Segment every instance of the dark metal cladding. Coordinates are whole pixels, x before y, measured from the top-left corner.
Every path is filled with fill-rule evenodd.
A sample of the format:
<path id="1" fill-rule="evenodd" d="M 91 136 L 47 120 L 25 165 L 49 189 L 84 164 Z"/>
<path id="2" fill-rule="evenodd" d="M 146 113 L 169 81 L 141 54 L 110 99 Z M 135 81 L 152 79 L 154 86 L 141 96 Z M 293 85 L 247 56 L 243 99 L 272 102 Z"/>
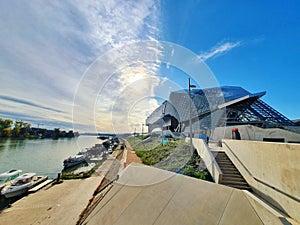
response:
<path id="1" fill-rule="evenodd" d="M 232 86 L 224 86 L 220 87 L 203 89 L 193 89 L 191 92 L 191 112 L 193 133 L 203 130 L 211 130 L 218 126 L 245 124 L 251 124 L 264 127 L 272 127 L 295 126 L 295 123 L 290 120 L 267 104 L 260 99 L 266 92 L 255 93 L 253 94 L 240 87 Z M 168 100 L 162 103 L 146 120 L 150 133 L 156 128 L 167 130 L 165 129 L 175 132 L 188 132 L 189 128 L 189 118 L 190 114 L 189 105 L 189 97 L 187 89 L 183 89 L 175 92 L 171 92 Z"/>

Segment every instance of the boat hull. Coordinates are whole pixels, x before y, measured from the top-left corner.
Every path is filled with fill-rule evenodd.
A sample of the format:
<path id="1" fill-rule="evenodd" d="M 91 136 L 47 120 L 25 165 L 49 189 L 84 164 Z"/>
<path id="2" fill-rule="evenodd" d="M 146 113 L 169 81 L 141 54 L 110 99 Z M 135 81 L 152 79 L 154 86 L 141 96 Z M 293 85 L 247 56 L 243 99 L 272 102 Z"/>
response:
<path id="1" fill-rule="evenodd" d="M 5 198 L 11 198 L 15 197 L 20 196 L 28 192 L 28 188 L 24 189 L 22 189 L 11 192 L 4 194 Z"/>
<path id="2" fill-rule="evenodd" d="M 8 187 L 8 189 L 2 191 L 1 194 L 4 195 L 5 198 L 11 198 L 23 195 L 27 193 L 29 189 L 34 187 L 41 183 L 42 182 L 46 180 L 47 180 L 48 177 L 46 176 L 36 176 L 32 181 L 23 185 L 15 187 L 13 186 Z"/>

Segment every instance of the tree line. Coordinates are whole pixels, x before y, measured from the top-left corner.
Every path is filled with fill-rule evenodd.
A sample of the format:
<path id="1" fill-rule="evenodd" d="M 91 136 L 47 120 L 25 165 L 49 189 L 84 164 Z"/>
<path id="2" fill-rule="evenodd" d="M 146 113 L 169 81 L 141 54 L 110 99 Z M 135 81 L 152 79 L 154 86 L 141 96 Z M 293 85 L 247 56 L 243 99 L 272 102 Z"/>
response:
<path id="1" fill-rule="evenodd" d="M 4 119 L 0 118 L 0 138 L 11 138 L 9 137 L 16 138 L 51 138 L 55 139 L 62 138 L 73 138 L 75 135 L 73 131 L 71 129 L 67 132 L 63 130 L 61 131 L 58 127 L 53 130 L 38 128 L 31 127 L 31 124 L 23 121 L 22 120 L 18 120 Z"/>

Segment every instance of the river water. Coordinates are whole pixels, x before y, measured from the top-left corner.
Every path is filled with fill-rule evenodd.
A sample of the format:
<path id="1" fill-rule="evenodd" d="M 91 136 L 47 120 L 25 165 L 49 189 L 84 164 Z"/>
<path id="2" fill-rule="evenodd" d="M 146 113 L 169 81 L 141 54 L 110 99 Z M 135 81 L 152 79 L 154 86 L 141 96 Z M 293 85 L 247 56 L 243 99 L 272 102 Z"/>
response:
<path id="1" fill-rule="evenodd" d="M 72 156 L 88 147 L 91 147 L 97 143 L 101 143 L 101 140 L 96 138 L 96 136 L 81 136 L 74 138 L 67 138 L 55 140 L 49 139 L 27 139 L 23 140 L 5 139 L 0 139 L 0 173 L 13 169 L 21 169 L 23 173 L 28 172 L 34 172 L 38 175 L 46 175 L 50 178 L 55 178 L 59 172 L 63 169 L 63 160 L 70 156 Z"/>

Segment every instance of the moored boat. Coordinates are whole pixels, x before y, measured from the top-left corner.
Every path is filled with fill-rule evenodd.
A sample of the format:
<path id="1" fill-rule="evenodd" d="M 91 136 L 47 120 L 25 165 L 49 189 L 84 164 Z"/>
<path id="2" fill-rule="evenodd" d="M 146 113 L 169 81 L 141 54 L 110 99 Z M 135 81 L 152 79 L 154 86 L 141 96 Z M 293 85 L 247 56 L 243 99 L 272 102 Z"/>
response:
<path id="1" fill-rule="evenodd" d="M 108 136 L 99 136 L 96 138 L 103 140 L 105 140 L 109 138 Z"/>
<path id="2" fill-rule="evenodd" d="M 0 174 L 0 191 L 7 185 L 9 184 L 11 180 L 15 179 L 16 177 L 20 176 L 20 175 L 22 172 L 22 170 L 18 170 L 15 169 L 8 171 Z"/>
<path id="3" fill-rule="evenodd" d="M 11 181 L 11 184 L 6 186 L 2 189 L 1 194 L 5 196 L 6 198 L 10 198 L 22 195 L 27 193 L 29 189 L 39 184 L 47 179 L 47 176 L 36 176 L 36 174 L 34 173 L 25 173 L 23 174 Z"/>
<path id="4" fill-rule="evenodd" d="M 65 159 L 63 163 L 65 169 L 66 168 L 72 167 L 74 166 L 82 163 L 86 163 L 85 156 L 86 155 L 81 154 L 77 155 L 79 154 L 75 155 L 74 157 L 70 157 L 67 159 Z"/>

